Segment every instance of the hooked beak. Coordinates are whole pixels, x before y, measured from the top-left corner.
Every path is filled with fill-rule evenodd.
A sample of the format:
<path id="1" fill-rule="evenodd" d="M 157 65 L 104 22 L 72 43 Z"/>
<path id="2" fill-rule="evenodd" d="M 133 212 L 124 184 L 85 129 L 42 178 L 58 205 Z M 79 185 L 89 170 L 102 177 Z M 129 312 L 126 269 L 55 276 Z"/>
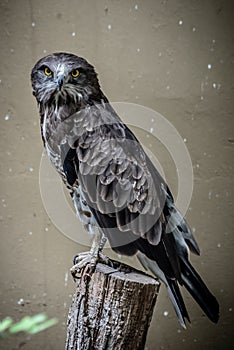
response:
<path id="1" fill-rule="evenodd" d="M 59 74 L 57 77 L 56 82 L 57 85 L 60 91 L 61 91 L 61 90 L 63 83 L 64 75 L 63 74 Z"/>

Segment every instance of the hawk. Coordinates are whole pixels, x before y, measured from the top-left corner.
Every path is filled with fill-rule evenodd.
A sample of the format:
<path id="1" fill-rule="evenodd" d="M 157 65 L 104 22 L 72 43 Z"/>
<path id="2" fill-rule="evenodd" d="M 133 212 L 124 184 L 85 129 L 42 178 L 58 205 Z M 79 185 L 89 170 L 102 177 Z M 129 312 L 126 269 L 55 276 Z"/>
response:
<path id="1" fill-rule="evenodd" d="M 167 185 L 145 152 L 134 134 L 121 120 L 102 91 L 94 67 L 84 59 L 73 54 L 60 52 L 51 54 L 39 60 L 32 69 L 31 78 L 33 94 L 38 104 L 43 144 L 52 163 L 62 178 L 71 195 L 77 214 L 87 231 L 93 235 L 93 242 L 90 252 L 78 255 L 72 271 L 74 275 L 87 264 L 94 267 L 98 260 L 105 257 L 101 252 L 107 238 L 113 250 L 121 254 L 131 256 L 136 254 L 145 269 L 149 270 L 164 282 L 181 325 L 186 329 L 185 320 L 189 321 L 189 316 L 178 285 L 184 286 L 212 322 L 217 323 L 219 316 L 219 305 L 189 261 L 189 251 L 198 255 L 200 254 L 199 248 L 185 220 L 174 205 L 173 197 Z"/>

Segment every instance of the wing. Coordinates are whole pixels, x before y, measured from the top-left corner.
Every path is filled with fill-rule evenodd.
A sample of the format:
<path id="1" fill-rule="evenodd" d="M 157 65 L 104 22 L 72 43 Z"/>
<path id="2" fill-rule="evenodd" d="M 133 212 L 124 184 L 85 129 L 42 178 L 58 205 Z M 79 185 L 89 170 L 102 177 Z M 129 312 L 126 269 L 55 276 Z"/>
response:
<path id="1" fill-rule="evenodd" d="M 92 128 L 86 127 L 82 135 L 79 135 L 76 147 L 78 162 L 78 178 L 90 206 L 96 211 L 103 216 L 102 226 L 109 228 L 108 216 L 113 222 L 113 217 L 116 222 L 116 227 L 121 232 L 131 232 L 136 236 L 135 239 L 141 237 L 148 239 L 151 244 L 158 244 L 160 240 L 164 221 L 163 209 L 165 202 L 165 194 L 162 188 L 164 181 L 155 169 L 154 175 L 157 179 L 155 181 L 148 166 L 148 159 L 143 149 L 131 132 L 113 113 L 105 108 L 101 109 L 95 109 L 89 116 L 89 123 L 92 123 Z M 77 128 L 81 131 L 81 126 L 86 125 L 86 119 L 85 117 Z"/>
<path id="2" fill-rule="evenodd" d="M 186 239 L 195 252 L 199 252 L 197 245 L 183 218 L 174 207 L 173 198 L 165 182 L 147 156 L 139 142 L 127 126 L 123 124 L 109 104 L 103 104 L 86 108 L 68 121 L 63 124 L 63 131 L 56 134 L 66 135 L 66 140 L 63 139 L 63 148 L 67 148 L 64 159 L 64 169 L 70 186 L 74 181 L 76 174 L 86 200 L 97 221 L 106 233 L 113 249 L 124 254 L 130 255 L 135 253 L 139 250 L 145 253 L 148 257 L 159 260 L 159 264 L 170 277 L 177 277 L 180 281 L 180 266 L 177 254 L 173 226 L 181 224 L 186 229 L 181 229 L 180 234 L 182 240 Z M 173 220 L 168 220 L 173 213 Z"/>

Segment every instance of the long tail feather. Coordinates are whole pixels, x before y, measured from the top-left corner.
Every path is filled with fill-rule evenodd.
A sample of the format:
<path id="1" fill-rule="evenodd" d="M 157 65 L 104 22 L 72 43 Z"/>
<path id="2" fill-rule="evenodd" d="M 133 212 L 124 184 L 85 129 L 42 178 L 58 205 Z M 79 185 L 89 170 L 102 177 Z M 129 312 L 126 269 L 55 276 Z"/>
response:
<path id="1" fill-rule="evenodd" d="M 182 327 L 186 329 L 185 318 L 190 322 L 189 316 L 187 311 L 181 294 L 176 280 L 174 280 L 167 278 L 156 262 L 148 258 L 143 254 L 139 252 L 138 251 L 137 256 L 137 257 L 139 261 L 145 269 L 150 271 L 157 277 L 166 285 L 167 291 L 172 303 L 176 313 L 179 321 Z"/>
<path id="2" fill-rule="evenodd" d="M 182 279 L 183 283 L 186 288 L 196 301 L 208 317 L 212 322 L 217 323 L 219 318 L 219 305 L 215 297 L 213 296 L 204 283 L 201 278 L 192 266 L 188 260 L 184 258 L 185 259 L 181 259 L 181 267 Z"/>
<path id="3" fill-rule="evenodd" d="M 180 310 L 180 312 L 183 316 L 183 320 L 184 319 L 186 318 L 190 323 L 190 320 L 185 304 L 180 291 L 178 284 L 176 280 L 167 279 L 168 283 L 168 293 L 170 289 Z"/>

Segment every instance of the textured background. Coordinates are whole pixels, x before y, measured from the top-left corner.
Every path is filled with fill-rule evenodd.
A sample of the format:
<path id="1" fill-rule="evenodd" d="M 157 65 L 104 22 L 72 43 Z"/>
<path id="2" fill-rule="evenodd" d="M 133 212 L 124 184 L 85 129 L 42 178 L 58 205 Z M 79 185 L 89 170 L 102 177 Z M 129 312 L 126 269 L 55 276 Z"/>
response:
<path id="1" fill-rule="evenodd" d="M 233 149 L 234 141 L 233 118 L 233 36 L 232 25 L 234 12 L 233 1 L 181 1 L 116 1 L 84 1 L 0 0 L 1 47 L 0 84 L 1 97 L 0 110 L 1 135 L 0 142 L 1 219 L 0 274 L 0 317 L 12 316 L 16 321 L 26 314 L 32 315 L 45 310 L 49 317 L 57 316 L 59 324 L 47 331 L 29 338 L 24 335 L 7 341 L 0 340 L 0 349 L 5 350 L 22 348 L 26 350 L 53 349 L 60 350 L 64 348 L 66 318 L 71 297 L 75 286 L 68 273 L 72 257 L 79 251 L 85 249 L 61 234 L 51 222 L 42 204 L 39 185 L 39 167 L 42 151 L 36 104 L 31 94 L 30 71 L 36 60 L 48 53 L 59 51 L 68 51 L 86 57 L 97 69 L 103 89 L 111 101 L 127 101 L 147 106 L 163 114 L 177 129 L 186 142 L 194 167 L 194 186 L 192 199 L 187 217 L 200 245 L 202 253 L 200 258 L 192 257 L 193 262 L 221 303 L 221 319 L 217 326 L 210 323 L 186 293 L 184 294 L 192 322 L 187 331 L 181 330 L 165 291 L 162 286 L 146 344 L 149 350 L 160 349 L 231 349 L 233 328 Z M 161 164 L 168 173 L 169 185 L 176 191 L 176 181 L 168 163 L 157 152 L 157 147 L 152 147 L 152 151 L 161 159 Z M 24 306 L 17 304 L 20 298 L 24 298 Z M 129 263 L 135 264 L 135 260 L 127 259 Z M 82 230 L 77 223 L 77 232 Z"/>

